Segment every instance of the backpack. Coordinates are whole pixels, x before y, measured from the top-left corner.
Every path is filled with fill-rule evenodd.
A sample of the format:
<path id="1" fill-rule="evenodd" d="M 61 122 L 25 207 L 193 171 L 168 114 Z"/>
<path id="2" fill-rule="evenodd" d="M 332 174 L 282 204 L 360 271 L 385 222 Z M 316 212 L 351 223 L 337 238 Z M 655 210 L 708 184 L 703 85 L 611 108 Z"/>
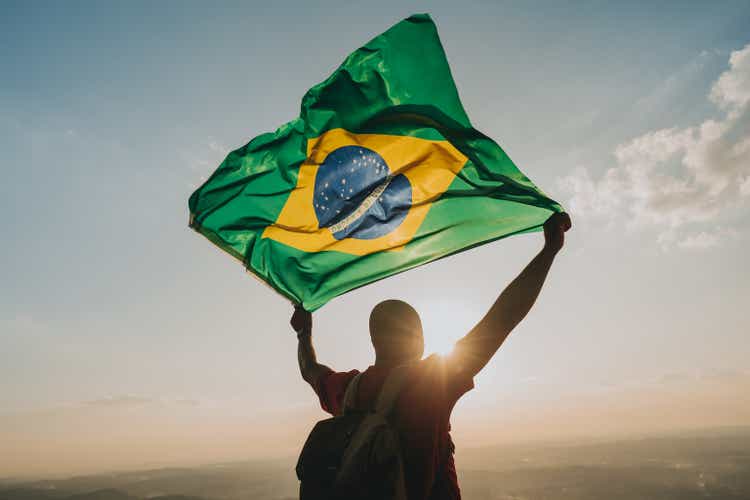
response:
<path id="1" fill-rule="evenodd" d="M 304 444 L 296 468 L 297 477 L 300 481 L 300 500 L 350 500 L 354 499 L 371 500 L 406 500 L 402 455 L 398 432 L 390 418 L 400 390 L 405 378 L 406 370 L 402 367 L 397 367 L 387 376 L 373 409 L 358 409 L 354 407 L 361 373 L 354 377 L 344 395 L 343 414 L 317 422 Z"/>

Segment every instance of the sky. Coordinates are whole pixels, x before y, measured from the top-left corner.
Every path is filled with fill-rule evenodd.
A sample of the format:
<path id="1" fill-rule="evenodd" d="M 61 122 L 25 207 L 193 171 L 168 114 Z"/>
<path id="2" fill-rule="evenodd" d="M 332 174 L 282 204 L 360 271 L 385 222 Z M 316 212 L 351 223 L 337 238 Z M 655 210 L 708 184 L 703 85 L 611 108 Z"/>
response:
<path id="1" fill-rule="evenodd" d="M 312 392 L 299 376 L 289 302 L 257 282 L 235 261 L 188 228 L 187 199 L 231 150 L 297 116 L 302 94 L 333 71 L 347 54 L 410 13 L 429 12 L 437 24 L 462 101 L 476 128 L 497 140 L 525 173 L 572 214 L 574 226 L 534 309 L 476 380 L 476 388 L 459 401 L 452 418 L 460 468 L 460 448 L 524 440 L 594 438 L 750 423 L 750 388 L 747 249 L 750 237 L 750 5 L 746 2 L 539 2 L 352 2 L 0 2 L 0 174 L 0 450 L 0 477 L 80 473 L 116 469 L 295 455 L 315 420 L 324 417 Z M 342 295 L 314 314 L 314 336 L 320 361 L 340 370 L 366 367 L 374 361 L 366 326 L 369 310 L 382 299 L 400 297 L 422 314 L 428 352 L 445 350 L 478 321 L 500 292 L 542 246 L 539 233 L 503 239 Z"/>

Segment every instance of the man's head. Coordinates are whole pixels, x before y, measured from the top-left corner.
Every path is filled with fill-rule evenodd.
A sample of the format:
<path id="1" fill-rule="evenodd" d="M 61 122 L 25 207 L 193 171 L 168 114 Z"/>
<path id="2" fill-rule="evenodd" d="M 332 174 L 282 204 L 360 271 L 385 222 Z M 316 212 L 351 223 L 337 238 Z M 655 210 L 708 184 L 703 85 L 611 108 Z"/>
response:
<path id="1" fill-rule="evenodd" d="M 380 360 L 399 363 L 420 360 L 424 350 L 424 342 L 421 321 L 419 316 L 415 309 L 405 302 L 393 299 L 384 301 L 375 306 L 370 314 L 369 325 L 371 339 L 376 353 L 376 357 Z"/>

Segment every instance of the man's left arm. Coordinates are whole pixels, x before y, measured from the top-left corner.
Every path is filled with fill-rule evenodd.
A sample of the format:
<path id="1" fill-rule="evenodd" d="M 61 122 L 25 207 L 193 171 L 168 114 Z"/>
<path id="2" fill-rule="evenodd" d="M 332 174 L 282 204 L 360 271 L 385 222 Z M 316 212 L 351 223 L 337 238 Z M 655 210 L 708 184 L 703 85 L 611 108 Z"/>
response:
<path id="1" fill-rule="evenodd" d="M 484 317 L 465 337 L 458 341 L 452 355 L 456 367 L 474 376 L 488 363 L 514 328 L 528 313 L 538 297 L 554 259 L 564 244 L 564 234 L 571 226 L 570 217 L 564 213 L 555 213 L 544 224 L 545 246 L 526 267 L 503 291 Z"/>

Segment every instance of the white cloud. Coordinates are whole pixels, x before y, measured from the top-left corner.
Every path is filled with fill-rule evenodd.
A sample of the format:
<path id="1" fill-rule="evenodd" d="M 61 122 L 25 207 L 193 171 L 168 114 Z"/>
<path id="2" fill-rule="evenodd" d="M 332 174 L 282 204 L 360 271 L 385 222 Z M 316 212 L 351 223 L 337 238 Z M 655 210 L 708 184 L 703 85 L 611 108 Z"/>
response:
<path id="1" fill-rule="evenodd" d="M 696 250 L 703 250 L 720 246 L 727 241 L 734 240 L 740 238 L 739 232 L 732 228 L 717 227 L 716 229 L 710 230 L 704 230 L 683 235 L 671 234 L 671 240 L 666 244 L 661 245 L 667 249 L 674 245 L 683 249 Z"/>
<path id="2" fill-rule="evenodd" d="M 151 398 L 133 395 L 123 395 L 119 396 L 112 396 L 83 402 L 83 405 L 90 407 L 128 407 L 148 405 L 155 401 Z"/>
<path id="3" fill-rule="evenodd" d="M 85 407 L 123 408 L 147 406 L 148 405 L 180 405 L 195 406 L 199 405 L 199 401 L 195 399 L 182 397 L 165 397 L 155 398 L 130 394 L 109 396 L 93 400 L 85 401 L 80 404 Z"/>
<path id="4" fill-rule="evenodd" d="M 711 383 L 720 382 L 729 382 L 744 383 L 750 376 L 750 370 L 731 367 L 714 367 L 716 368 L 698 369 L 691 371 L 676 371 L 664 373 L 652 381 L 658 385 L 669 384 L 695 384 L 701 382 L 707 382 Z"/>
<path id="5" fill-rule="evenodd" d="M 676 244 L 681 248 L 700 249 L 704 249 L 718 246 L 720 242 L 720 235 L 717 233 L 711 233 L 703 231 L 698 233 L 689 235 Z"/>
<path id="6" fill-rule="evenodd" d="M 568 204 L 569 211 L 574 214 L 585 214 L 599 216 L 607 216 L 619 210 L 622 201 L 617 191 L 620 187 L 615 171 L 608 171 L 600 182 L 595 182 L 584 167 L 578 167 L 568 176 L 559 181 L 561 189 L 575 194 Z"/>
<path id="7" fill-rule="evenodd" d="M 208 146 L 211 151 L 221 154 L 222 156 L 226 156 L 230 151 L 228 147 L 220 143 L 214 139 L 209 139 Z"/>
<path id="8" fill-rule="evenodd" d="M 121 395 L 111 395 L 89 400 L 60 402 L 54 406 L 39 408 L 24 408 L 8 411 L 4 409 L 0 410 L 0 420 L 5 417 L 16 415 L 17 416 L 84 414 L 92 412 L 106 411 L 119 412 L 123 410 L 134 410 L 138 409 L 152 411 L 162 409 L 170 411 L 176 408 L 195 407 L 205 406 L 207 401 L 193 398 L 176 396 L 167 396 L 153 397 L 134 394 L 123 394 Z"/>
<path id="9" fill-rule="evenodd" d="M 750 45 L 746 45 L 742 50 L 732 52 L 729 59 L 730 70 L 722 74 L 713 87 L 710 95 L 712 100 L 724 108 L 740 108 L 746 105 L 750 100 Z"/>
<path id="10" fill-rule="evenodd" d="M 750 176 L 747 176 L 743 182 L 740 186 L 740 192 L 742 196 L 750 196 Z"/>
<path id="11" fill-rule="evenodd" d="M 196 189 L 206 181 L 208 175 L 219 166 L 231 150 L 226 146 L 213 138 L 209 137 L 207 142 L 203 143 L 197 148 L 186 148 L 178 152 L 182 159 L 182 163 L 187 166 L 192 172 L 193 180 L 186 182 L 185 186 L 191 190 Z"/>
<path id="12" fill-rule="evenodd" d="M 706 248 L 718 245 L 723 233 L 702 231 L 679 240 L 674 237 L 675 230 L 697 224 L 711 222 L 744 204 L 750 192 L 750 66 L 750 44 L 730 55 L 730 68 L 715 81 L 709 96 L 725 113 L 720 119 L 707 119 L 698 126 L 683 128 L 669 128 L 649 132 L 617 147 L 614 152 L 617 165 L 607 170 L 599 180 L 593 179 L 585 168 L 579 167 L 560 181 L 561 187 L 573 195 L 569 203 L 570 211 L 576 215 L 611 219 L 618 216 L 625 216 L 634 226 L 654 226 L 662 230 L 661 243 L 674 242 L 684 248 Z"/>

